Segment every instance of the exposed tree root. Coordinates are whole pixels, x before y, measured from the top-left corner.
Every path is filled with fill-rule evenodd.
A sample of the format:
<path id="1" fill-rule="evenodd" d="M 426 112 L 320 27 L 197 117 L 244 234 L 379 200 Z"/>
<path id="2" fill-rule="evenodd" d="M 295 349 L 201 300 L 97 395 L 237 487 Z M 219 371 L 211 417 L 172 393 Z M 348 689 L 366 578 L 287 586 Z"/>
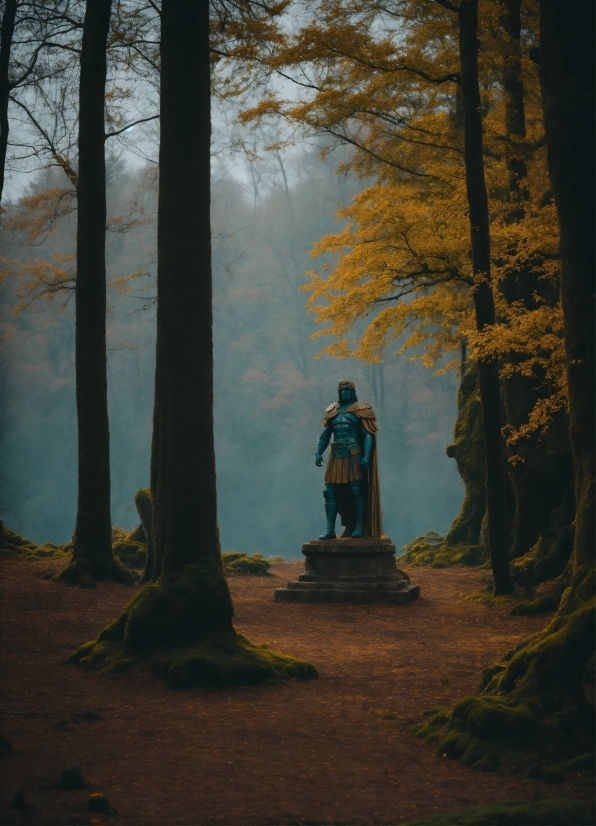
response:
<path id="1" fill-rule="evenodd" d="M 67 566 L 52 577 L 54 582 L 65 582 L 72 585 L 78 585 L 83 588 L 95 588 L 95 580 L 103 580 L 107 579 L 127 585 L 134 585 L 134 577 L 121 560 L 113 556 L 109 559 L 99 561 L 84 557 L 71 561 Z"/>
<path id="2" fill-rule="evenodd" d="M 149 659 L 157 672 L 164 676 L 171 687 L 242 685 L 272 682 L 288 677 L 312 678 L 317 676 L 316 668 L 308 663 L 254 644 L 235 632 L 232 626 L 232 605 L 223 571 L 213 561 L 203 560 L 199 563 L 187 566 L 176 576 L 146 585 L 130 603 L 120 617 L 101 632 L 98 639 L 83 645 L 70 656 L 68 661 L 84 668 L 98 667 L 108 673 L 122 672 L 141 659 Z"/>
<path id="3" fill-rule="evenodd" d="M 564 780 L 566 772 L 594 767 L 594 707 L 585 696 L 583 683 L 587 666 L 594 654 L 594 570 L 590 566 L 579 572 L 570 596 L 563 598 L 561 611 L 541 633 L 510 651 L 501 662 L 486 669 L 483 675 L 484 695 L 463 698 L 449 713 L 439 712 L 417 733 L 429 742 L 437 742 L 437 754 L 462 760 L 465 765 L 484 771 L 518 771 L 524 768 L 531 776 L 544 777 L 549 783 Z"/>

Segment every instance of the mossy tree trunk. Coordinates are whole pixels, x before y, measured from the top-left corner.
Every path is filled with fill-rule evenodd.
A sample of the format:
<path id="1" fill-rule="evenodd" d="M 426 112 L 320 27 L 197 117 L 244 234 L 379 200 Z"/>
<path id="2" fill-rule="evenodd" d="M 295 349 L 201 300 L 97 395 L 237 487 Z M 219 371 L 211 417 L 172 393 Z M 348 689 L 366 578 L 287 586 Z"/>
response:
<path id="1" fill-rule="evenodd" d="M 5 0 L 1 26 L 0 41 L 0 204 L 2 199 L 4 185 L 6 157 L 7 152 L 9 129 L 8 110 L 9 98 L 11 87 L 9 76 L 10 55 L 14 33 L 17 7 L 17 0 Z"/>
<path id="2" fill-rule="evenodd" d="M 111 0 L 88 0 L 84 19 L 81 54 L 79 100 L 79 150 L 77 232 L 77 264 L 75 324 L 75 360 L 78 437 L 78 502 L 72 563 L 57 576 L 66 581 L 79 581 L 81 576 L 102 579 L 111 578 L 132 584 L 132 574 L 113 556 L 110 498 L 109 432 L 107 390 L 105 234 L 106 230 L 105 123 L 106 52 L 111 12 Z"/>
<path id="3" fill-rule="evenodd" d="M 455 459 L 459 473 L 465 485 L 465 496 L 460 513 L 454 521 L 445 539 L 445 545 L 452 546 L 463 544 L 479 544 L 482 520 L 486 511 L 486 468 L 481 404 L 478 385 L 478 371 L 475 361 L 468 361 L 461 378 L 458 394 L 458 413 L 454 430 L 455 442 L 446 448 L 447 455 Z"/>
<path id="4" fill-rule="evenodd" d="M 213 417 L 213 365 L 210 206 L 210 69 L 208 0 L 163 0 L 161 19 L 161 129 L 158 228 L 158 300 L 153 449 L 152 454 L 153 565 L 152 582 L 146 585 L 121 615 L 94 640 L 78 649 L 70 660 L 87 668 L 99 664 L 106 670 L 120 671 L 141 657 L 150 657 L 172 686 L 269 682 L 287 676 L 316 677 L 316 669 L 309 664 L 255 645 L 234 632 L 232 624 L 232 603 L 224 575 L 218 535 Z"/>
<path id="5" fill-rule="evenodd" d="M 547 145 L 548 164 L 560 226 L 561 284 L 569 405 L 570 434 L 575 474 L 576 510 L 574 552 L 574 573 L 578 573 L 594 563 L 595 516 L 594 512 L 595 438 L 594 401 L 595 393 L 594 336 L 595 286 L 594 242 L 595 217 L 594 204 L 594 6 L 590 3 L 569 4 L 561 0 L 541 0 L 540 39 L 540 74 Z"/>
<path id="6" fill-rule="evenodd" d="M 584 694 L 582 682 L 595 647 L 594 504 L 595 369 L 594 360 L 594 170 L 594 6 L 588 3 L 569 4 L 564 0 L 541 0 L 540 69 L 549 169 L 560 225 L 562 298 L 568 386 L 570 432 L 575 474 L 576 510 L 572 581 L 553 620 L 540 634 L 509 652 L 502 661 L 484 671 L 485 692 L 501 696 L 463 698 L 449 714 L 433 719 L 424 733 L 436 740 L 438 727 L 446 724 L 449 730 L 439 744 L 438 752 L 462 758 L 467 765 L 497 767 L 500 751 L 533 749 L 546 761 L 562 764 L 559 779 L 577 766 L 593 768 L 594 730 L 594 704 Z"/>
<path id="7" fill-rule="evenodd" d="M 464 157 L 471 232 L 472 262 L 475 281 L 473 293 L 477 328 L 481 331 L 486 327 L 495 323 L 495 306 L 492 292 L 488 200 L 484 173 L 482 124 L 478 69 L 478 0 L 462 0 L 458 6 L 459 25 L 460 73 L 464 115 Z M 504 453 L 501 430 L 500 391 L 498 360 L 494 358 L 478 361 L 478 369 L 486 459 L 486 489 L 488 524 L 488 540 L 496 595 L 512 593 L 513 588 L 509 568 L 506 535 L 506 495 Z"/>

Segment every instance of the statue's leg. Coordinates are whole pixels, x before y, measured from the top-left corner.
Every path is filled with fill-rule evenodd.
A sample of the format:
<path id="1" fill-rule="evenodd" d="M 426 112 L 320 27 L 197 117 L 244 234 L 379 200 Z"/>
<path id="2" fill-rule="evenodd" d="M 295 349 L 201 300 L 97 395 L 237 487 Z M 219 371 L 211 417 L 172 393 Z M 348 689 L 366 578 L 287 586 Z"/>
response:
<path id="1" fill-rule="evenodd" d="M 319 539 L 324 540 L 336 538 L 335 525 L 337 514 L 337 501 L 335 488 L 335 484 L 327 483 L 324 490 L 325 511 L 327 523 L 326 532 L 320 535 Z"/>
<path id="2" fill-rule="evenodd" d="M 365 529 L 365 523 L 366 503 L 364 493 L 364 486 L 361 480 L 356 480 L 350 483 L 350 490 L 354 501 L 357 519 L 356 526 L 352 533 L 352 538 L 360 538 L 364 535 Z"/>

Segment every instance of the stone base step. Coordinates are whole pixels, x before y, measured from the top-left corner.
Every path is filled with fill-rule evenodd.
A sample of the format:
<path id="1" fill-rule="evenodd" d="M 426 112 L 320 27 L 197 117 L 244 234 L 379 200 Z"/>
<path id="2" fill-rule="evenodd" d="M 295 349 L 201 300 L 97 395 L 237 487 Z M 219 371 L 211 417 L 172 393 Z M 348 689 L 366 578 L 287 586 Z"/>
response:
<path id="1" fill-rule="evenodd" d="M 309 573 L 299 574 L 298 581 L 307 583 L 314 582 L 331 583 L 335 584 L 344 583 L 361 583 L 364 585 L 367 583 L 394 583 L 401 587 L 408 582 L 399 574 L 379 575 L 369 575 L 353 574 L 355 575 L 346 574 L 342 575 L 328 576 Z"/>
<path id="2" fill-rule="evenodd" d="M 300 583 L 288 583 L 288 587 L 275 589 L 274 601 L 306 603 L 364 603 L 382 601 L 389 602 L 393 604 L 405 604 L 417 598 L 420 592 L 420 586 L 408 585 L 404 583 L 404 587 L 378 590 L 370 587 L 352 588 L 337 587 L 330 583 L 323 587 L 290 587 Z"/>
<path id="3" fill-rule="evenodd" d="M 405 580 L 399 580 L 392 582 L 358 581 L 358 580 L 350 582 L 342 581 L 319 581 L 306 582 L 300 581 L 289 581 L 286 587 L 293 590 L 323 590 L 358 591 L 392 591 L 403 590 L 407 584 Z"/>

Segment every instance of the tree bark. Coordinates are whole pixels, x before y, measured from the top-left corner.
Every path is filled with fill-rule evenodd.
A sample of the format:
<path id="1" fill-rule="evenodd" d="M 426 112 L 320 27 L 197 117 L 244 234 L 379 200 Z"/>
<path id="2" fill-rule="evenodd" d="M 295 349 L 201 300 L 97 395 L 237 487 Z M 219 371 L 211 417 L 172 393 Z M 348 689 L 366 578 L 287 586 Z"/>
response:
<path id="1" fill-rule="evenodd" d="M 0 203 L 2 202 L 5 174 L 5 168 L 9 131 L 8 110 L 9 98 L 11 87 L 9 79 L 9 72 L 10 56 L 14 32 L 17 7 L 17 0 L 5 0 L 4 13 L 2 19 L 2 25 L 0 37 Z"/>
<path id="2" fill-rule="evenodd" d="M 486 326 L 495 324 L 495 307 L 491 284 L 488 200 L 484 174 L 482 125 L 478 70 L 478 0 L 462 0 L 459 7 L 459 37 L 464 123 L 464 156 L 471 231 L 472 260 L 475 283 L 473 294 L 477 329 L 481 332 Z M 478 361 L 478 368 L 486 457 L 486 483 L 489 547 L 496 595 L 511 593 L 513 589 L 509 569 L 506 539 L 506 495 L 504 453 L 501 430 L 500 395 L 498 360 L 494 358 Z"/>
<path id="3" fill-rule="evenodd" d="M 108 577 L 132 582 L 132 578 L 113 557 L 111 533 L 109 438 L 107 388 L 105 235 L 106 229 L 105 122 L 106 51 L 112 0 L 88 0 L 85 13 L 82 41 L 79 98 L 79 151 L 77 233 L 76 259 L 77 263 L 75 326 L 75 362 L 78 435 L 78 502 L 72 563 L 62 574 L 63 579 L 77 578 L 76 571 L 101 579 Z"/>
<path id="4" fill-rule="evenodd" d="M 153 579 L 174 573 L 202 558 L 211 558 L 221 569 L 221 560 L 217 519 L 216 480 L 213 422 L 213 360 L 210 201 L 210 99 L 209 0 L 164 0 L 162 11 L 161 67 L 161 130 L 158 229 L 158 294 L 154 429 L 156 450 L 153 513 L 154 562 Z"/>
<path id="5" fill-rule="evenodd" d="M 594 237 L 595 218 L 594 201 L 594 6 L 590 2 L 570 4 L 562 0 L 541 0 L 540 37 L 540 73 L 549 170 L 560 226 L 561 284 L 569 404 L 570 436 L 574 463 L 576 506 L 574 553 L 574 574 L 586 566 L 593 566 L 595 519 L 594 507 L 595 395 L 594 332 L 595 288 Z"/>

